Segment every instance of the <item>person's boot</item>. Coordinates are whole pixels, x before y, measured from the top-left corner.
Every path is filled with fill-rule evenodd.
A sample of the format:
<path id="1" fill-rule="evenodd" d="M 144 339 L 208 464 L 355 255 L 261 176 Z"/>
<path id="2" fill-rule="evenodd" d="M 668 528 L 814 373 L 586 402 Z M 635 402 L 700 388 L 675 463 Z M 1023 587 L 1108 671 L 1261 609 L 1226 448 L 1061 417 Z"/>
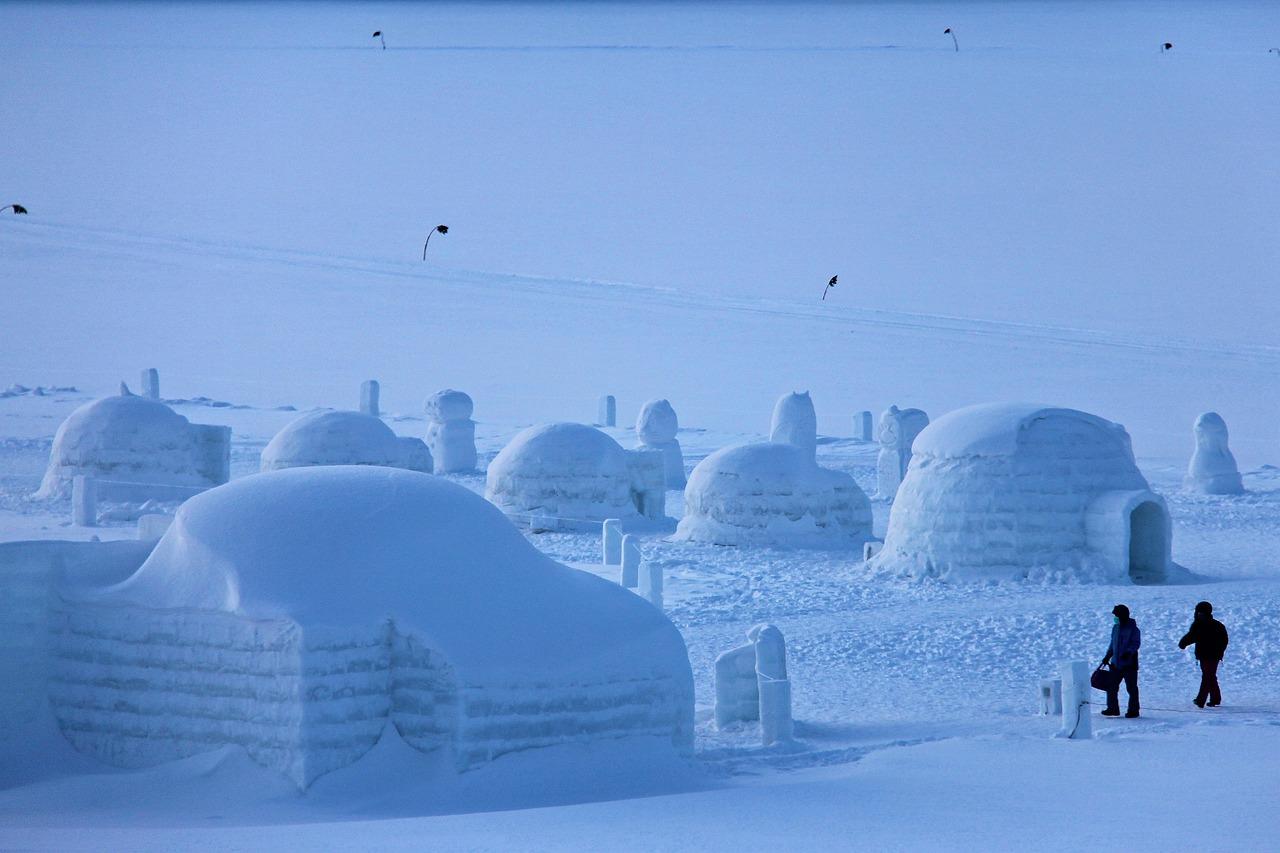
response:
<path id="1" fill-rule="evenodd" d="M 1118 717 L 1120 715 L 1120 711 L 1117 709 L 1104 709 L 1101 713 L 1102 716 L 1114 717 Z"/>
<path id="2" fill-rule="evenodd" d="M 1125 713 L 1125 717 L 1130 719 L 1134 718 L 1138 718 L 1140 716 L 1139 711 L 1135 710 L 1130 710 Z"/>
<path id="3" fill-rule="evenodd" d="M 1210 702 L 1208 703 L 1208 707 L 1216 707 L 1220 705 L 1222 703 L 1219 701 L 1215 702 Z"/>
<path id="4" fill-rule="evenodd" d="M 1206 704 L 1204 698 L 1197 698 L 1193 700 L 1193 704 L 1200 708 L 1204 708 Z"/>

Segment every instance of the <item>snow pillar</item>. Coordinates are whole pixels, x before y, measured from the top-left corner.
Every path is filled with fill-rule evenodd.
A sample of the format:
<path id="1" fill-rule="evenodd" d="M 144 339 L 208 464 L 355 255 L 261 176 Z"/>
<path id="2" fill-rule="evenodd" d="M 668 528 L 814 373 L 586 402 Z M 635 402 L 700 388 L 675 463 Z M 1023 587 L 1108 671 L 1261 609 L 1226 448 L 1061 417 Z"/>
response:
<path id="1" fill-rule="evenodd" d="M 444 389 L 428 398 L 425 405 L 427 420 L 426 441 L 435 460 L 434 473 L 460 473 L 472 471 L 477 467 L 477 456 L 475 442 L 475 422 L 471 419 L 474 411 L 473 401 L 467 393 L 451 389 Z"/>
<path id="2" fill-rule="evenodd" d="M 816 460 L 817 429 L 816 414 L 809 392 L 785 394 L 776 402 L 771 421 L 770 441 L 778 443 L 790 444 L 803 449 L 810 460 Z"/>
<path id="3" fill-rule="evenodd" d="M 893 500 L 907 471 L 911 458 L 914 439 L 929 423 L 928 415 L 920 409 L 899 409 L 895 404 L 881 415 L 877 436 L 880 448 L 877 460 L 877 490 L 879 499 Z"/>
<path id="4" fill-rule="evenodd" d="M 678 419 L 671 404 L 666 399 L 655 399 L 644 403 L 638 416 L 635 428 L 642 447 L 658 450 L 663 452 L 665 489 L 683 489 L 686 484 L 682 451 L 676 436 L 678 432 Z"/>
<path id="5" fill-rule="evenodd" d="M 874 436 L 872 411 L 861 411 L 855 418 L 855 437 L 862 441 L 867 442 L 872 441 Z"/>
<path id="6" fill-rule="evenodd" d="M 1039 692 L 1040 714 L 1045 715 L 1062 715 L 1062 682 L 1060 678 L 1054 679 L 1041 679 Z"/>
<path id="7" fill-rule="evenodd" d="M 756 672 L 759 696 L 759 713 L 763 746 L 767 746 L 792 739 L 793 734 L 793 722 L 791 714 L 791 688 L 786 668 L 785 655 L 785 643 L 782 633 L 776 626 L 766 624 L 753 628 L 756 654 Z"/>
<path id="8" fill-rule="evenodd" d="M 759 716 L 759 704 L 758 681 L 756 674 L 756 653 L 754 643 L 748 644 L 722 653 L 716 659 L 714 668 L 715 694 L 714 717 L 717 727 L 722 728 L 734 722 L 756 720 Z"/>
<path id="9" fill-rule="evenodd" d="M 359 411 L 363 414 L 380 417 L 379 407 L 380 385 L 377 380 L 367 380 L 361 383 L 360 398 L 360 406 Z"/>
<path id="10" fill-rule="evenodd" d="M 606 519 L 602 525 L 602 564 L 606 566 L 620 565 L 622 561 L 622 542 L 623 536 L 621 519 Z"/>
<path id="11" fill-rule="evenodd" d="M 641 551 L 636 536 L 629 534 L 624 534 L 621 541 L 621 585 L 627 588 L 636 588 L 638 585 L 640 564 L 642 559 Z"/>
<path id="12" fill-rule="evenodd" d="M 643 564 L 639 573 L 639 579 L 638 590 L 639 594 L 660 610 L 663 609 L 663 596 L 664 582 L 663 569 L 661 563 L 655 561 L 651 561 Z"/>
<path id="13" fill-rule="evenodd" d="M 1222 417 L 1214 411 L 1200 414 L 1193 426 L 1196 447 L 1190 462 L 1184 486 L 1187 490 L 1213 495 L 1243 494 L 1244 489 L 1236 461 L 1228 446 L 1228 429 Z"/>
<path id="14" fill-rule="evenodd" d="M 1063 725 L 1057 737 L 1073 739 L 1092 739 L 1090 703 L 1089 667 L 1085 661 L 1062 661 L 1060 665 L 1062 692 Z"/>
<path id="15" fill-rule="evenodd" d="M 97 521 L 96 502 L 96 482 L 94 478 L 83 475 L 78 475 L 73 478 L 72 501 L 72 522 L 78 526 L 96 526 Z"/>
<path id="16" fill-rule="evenodd" d="M 614 396 L 610 395 L 604 395 L 599 398 L 598 415 L 598 422 L 600 426 L 612 427 L 616 427 L 616 401 Z"/>
<path id="17" fill-rule="evenodd" d="M 139 517 L 138 521 L 137 536 L 138 540 L 146 541 L 159 539 L 165 532 L 173 521 L 173 516 L 162 513 L 148 513 Z"/>
<path id="18" fill-rule="evenodd" d="M 155 400 L 160 400 L 160 384 L 158 370 L 154 368 L 142 370 L 141 381 L 142 396 Z"/>

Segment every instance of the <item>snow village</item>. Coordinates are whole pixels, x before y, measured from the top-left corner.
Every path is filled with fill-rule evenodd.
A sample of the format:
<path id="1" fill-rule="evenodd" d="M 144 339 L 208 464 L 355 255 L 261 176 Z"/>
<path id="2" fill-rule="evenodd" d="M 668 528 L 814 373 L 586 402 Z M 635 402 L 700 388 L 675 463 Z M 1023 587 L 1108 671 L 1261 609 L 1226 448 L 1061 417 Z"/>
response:
<path id="1" fill-rule="evenodd" d="M 718 4 L 8 4 L 0 6 L 1 100 L 13 126 L 0 159 L 0 541 L 0 850 L 1066 850 L 1273 850 L 1280 830 L 1280 367 L 1274 152 L 1280 8 L 1265 4 L 1014 3 Z"/>

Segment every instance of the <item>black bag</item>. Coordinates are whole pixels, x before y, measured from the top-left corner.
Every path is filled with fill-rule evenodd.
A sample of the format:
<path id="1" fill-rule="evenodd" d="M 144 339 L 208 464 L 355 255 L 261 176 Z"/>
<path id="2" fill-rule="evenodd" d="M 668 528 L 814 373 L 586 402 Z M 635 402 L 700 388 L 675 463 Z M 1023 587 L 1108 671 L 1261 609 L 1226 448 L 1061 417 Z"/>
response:
<path id="1" fill-rule="evenodd" d="M 1100 665 L 1093 673 L 1090 680 L 1091 686 L 1096 689 L 1109 692 L 1115 689 L 1119 686 L 1121 680 L 1121 676 L 1119 672 L 1113 669 L 1105 669 Z"/>

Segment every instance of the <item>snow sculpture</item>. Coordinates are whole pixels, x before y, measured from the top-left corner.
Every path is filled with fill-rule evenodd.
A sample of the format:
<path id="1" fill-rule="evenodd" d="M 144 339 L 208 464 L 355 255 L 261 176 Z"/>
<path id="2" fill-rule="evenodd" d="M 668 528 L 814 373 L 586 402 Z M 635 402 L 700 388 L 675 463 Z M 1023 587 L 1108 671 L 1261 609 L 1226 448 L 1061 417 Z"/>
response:
<path id="1" fill-rule="evenodd" d="M 686 486 L 682 449 L 676 437 L 678 430 L 678 418 L 671 405 L 666 399 L 654 399 L 645 403 L 638 416 L 635 429 L 642 447 L 661 451 L 663 455 L 665 489 L 682 489 Z"/>
<path id="2" fill-rule="evenodd" d="M 1025 404 L 986 404 L 953 411 L 927 427 L 915 440 L 912 461 L 890 512 L 884 549 L 870 561 L 871 568 L 909 575 L 980 581 L 1004 579 L 1075 580 L 1160 582 L 1169 575 L 1171 526 L 1164 499 L 1153 493 L 1134 463 L 1129 437 L 1122 426 L 1083 412 Z"/>
<path id="3" fill-rule="evenodd" d="M 881 446 L 877 460 L 877 489 L 879 498 L 892 501 L 895 496 L 910 463 L 913 443 L 916 437 L 929 423 L 928 415 L 920 409 L 899 410 L 897 406 L 892 406 L 881 415 L 877 438 Z"/>
<path id="4" fill-rule="evenodd" d="M 380 392 L 380 383 L 376 380 L 365 380 L 361 385 L 359 413 L 376 417 L 380 416 L 379 404 Z"/>
<path id="5" fill-rule="evenodd" d="M 761 720 L 762 734 L 765 745 L 792 738 L 793 731 L 791 712 L 790 687 L 785 664 L 785 643 L 779 628 L 765 623 L 754 626 L 747 634 L 748 644 L 718 655 L 715 664 L 715 699 L 714 716 L 717 726 L 722 728 L 735 722 Z"/>
<path id="6" fill-rule="evenodd" d="M 142 371 L 141 378 L 141 382 L 142 396 L 148 399 L 155 400 L 160 400 L 160 382 L 157 368 L 150 368 Z"/>
<path id="7" fill-rule="evenodd" d="M 145 563 L 123 582 L 66 596 L 54 616 L 49 703 L 62 732 L 76 748 L 117 766 L 142 767 L 234 744 L 304 788 L 320 775 L 358 760 L 391 724 L 405 743 L 425 753 L 443 748 L 461 772 L 507 753 L 569 743 L 635 738 L 637 763 L 652 762 L 655 750 L 692 751 L 693 682 L 684 641 L 664 615 L 613 583 L 562 566 L 537 551 L 495 508 L 462 486 L 415 472 L 365 466 L 324 466 L 270 472 L 241 479 L 188 500 Z M 563 755 L 566 760 L 592 761 L 592 749 Z"/>
<path id="8" fill-rule="evenodd" d="M 230 427 L 193 424 L 163 403 L 131 394 L 98 399 L 75 409 L 60 426 L 54 438 L 50 461 L 36 498 L 64 497 L 69 493 L 76 475 L 98 478 L 97 495 L 100 500 L 135 500 L 174 490 L 174 497 L 186 497 L 190 492 L 227 482 L 230 471 Z"/>
<path id="9" fill-rule="evenodd" d="M 633 535 L 627 534 L 622 536 L 621 545 L 621 567 L 620 584 L 627 588 L 637 588 L 639 580 L 639 572 L 642 561 L 642 554 L 638 539 Z"/>
<path id="10" fill-rule="evenodd" d="M 864 410 L 859 413 L 855 418 L 855 436 L 859 441 L 869 442 L 873 440 L 874 436 L 872 412 Z"/>
<path id="11" fill-rule="evenodd" d="M 1236 461 L 1228 446 L 1228 431 L 1224 419 L 1215 412 L 1200 414 L 1193 427 L 1196 445 L 1184 483 L 1185 489 L 1211 495 L 1223 495 L 1242 494 L 1244 489 Z"/>
<path id="12" fill-rule="evenodd" d="M 614 396 L 610 395 L 604 395 L 599 398 L 598 411 L 598 425 L 606 427 L 616 427 L 616 401 Z"/>
<path id="13" fill-rule="evenodd" d="M 810 461 L 816 462 L 817 429 L 816 414 L 809 392 L 788 394 L 781 396 L 775 405 L 772 417 L 770 433 L 770 441 L 778 443 L 789 444 L 802 449 Z"/>
<path id="14" fill-rule="evenodd" d="M 602 564 L 608 566 L 621 564 L 622 546 L 622 539 L 623 535 L 621 520 L 617 519 L 606 519 L 602 524 Z"/>
<path id="15" fill-rule="evenodd" d="M 560 423 L 530 427 L 518 434 L 490 463 L 486 477 L 486 497 L 519 524 L 527 524 L 531 516 L 549 516 L 588 530 L 608 518 L 625 522 L 643 517 L 658 520 L 664 517 L 665 494 L 662 453 L 648 450 L 628 451 L 599 429 L 574 423 Z"/>
<path id="16" fill-rule="evenodd" d="M 464 392 L 447 389 L 436 393 L 427 399 L 425 407 L 428 422 L 426 439 L 435 460 L 435 473 L 462 473 L 474 471 L 477 464 L 477 454 L 475 444 L 475 423 L 472 419 L 474 408 L 472 399 Z"/>
<path id="17" fill-rule="evenodd" d="M 723 448 L 711 454 L 694 468 L 685 491 L 685 512 L 674 538 L 723 545 L 763 545 L 779 547 L 857 549 L 872 536 L 872 512 L 869 500 L 849 474 L 819 467 L 808 450 L 789 444 L 767 442 Z"/>
<path id="18" fill-rule="evenodd" d="M 289 468 L 334 465 L 360 465 L 394 467 L 430 473 L 433 468 L 432 454 L 421 439 L 397 436 L 379 417 L 348 411 L 326 411 L 307 414 L 295 419 L 274 436 L 262 452 L 260 469 L 264 472 Z"/>
<path id="19" fill-rule="evenodd" d="M 1062 692 L 1063 727 L 1055 736 L 1060 738 L 1077 739 L 1092 739 L 1092 718 L 1089 711 L 1090 699 L 1089 668 L 1085 661 L 1062 661 L 1060 665 Z"/>

